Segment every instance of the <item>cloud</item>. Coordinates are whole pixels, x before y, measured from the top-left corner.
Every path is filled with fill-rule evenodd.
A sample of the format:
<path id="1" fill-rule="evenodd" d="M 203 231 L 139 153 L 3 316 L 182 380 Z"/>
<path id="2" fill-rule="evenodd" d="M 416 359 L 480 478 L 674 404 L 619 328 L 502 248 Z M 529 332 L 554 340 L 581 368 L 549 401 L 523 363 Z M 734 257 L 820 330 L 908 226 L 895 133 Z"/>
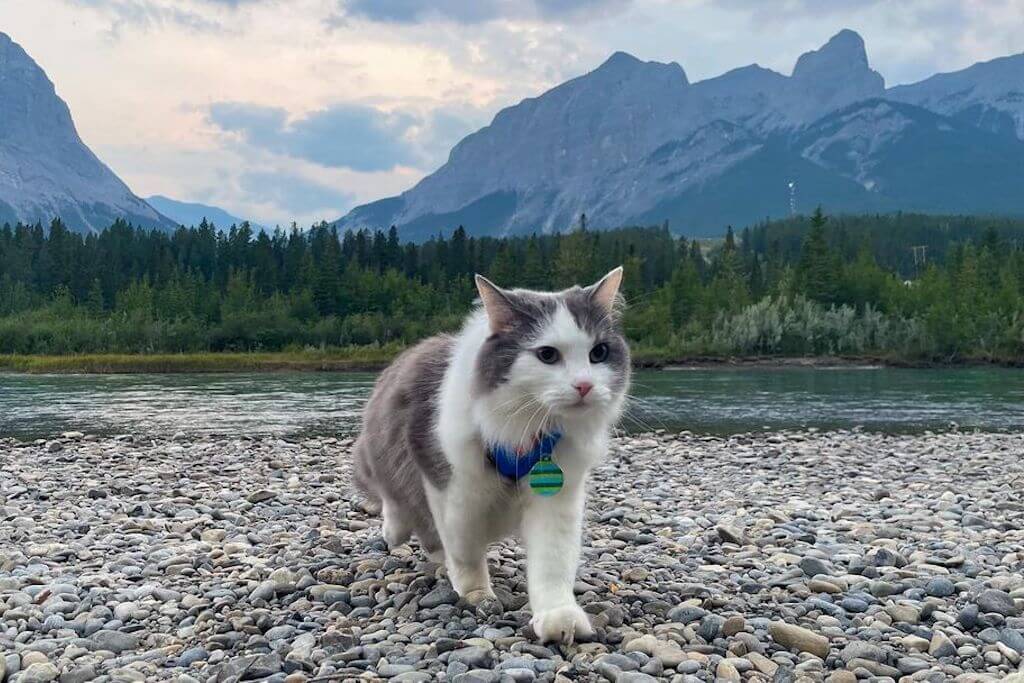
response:
<path id="1" fill-rule="evenodd" d="M 503 19 L 582 20 L 623 10 L 631 4 L 631 0 L 475 0 L 471 1 L 461 0 L 350 0 L 344 6 L 347 15 L 386 23 L 413 24 L 435 20 L 450 21 L 461 24 L 474 24 Z"/>
<path id="2" fill-rule="evenodd" d="M 285 109 L 244 103 L 219 103 L 211 106 L 209 116 L 211 122 L 225 131 L 237 134 L 247 143 L 258 148 L 332 167 L 345 167 L 360 171 L 380 171 L 415 162 L 416 151 L 405 137 L 417 120 L 408 114 L 389 114 L 367 106 L 355 104 L 339 104 L 290 121 Z"/>
<path id="3" fill-rule="evenodd" d="M 353 205 L 353 196 L 349 193 L 295 176 L 273 171 L 244 172 L 237 180 L 241 188 L 249 197 L 260 198 L 261 202 L 284 207 L 301 207 L 304 214 L 319 214 L 323 220 L 333 220 Z"/>
<path id="4" fill-rule="evenodd" d="M 120 37 L 126 26 L 149 31 L 158 30 L 169 25 L 177 25 L 199 33 L 219 33 L 225 31 L 227 27 L 216 19 L 206 15 L 201 11 L 155 0 L 65 0 L 71 4 L 78 5 L 104 13 L 110 17 L 111 24 L 108 34 L 115 39 Z M 234 6 L 248 0 L 203 0 L 214 5 Z"/>

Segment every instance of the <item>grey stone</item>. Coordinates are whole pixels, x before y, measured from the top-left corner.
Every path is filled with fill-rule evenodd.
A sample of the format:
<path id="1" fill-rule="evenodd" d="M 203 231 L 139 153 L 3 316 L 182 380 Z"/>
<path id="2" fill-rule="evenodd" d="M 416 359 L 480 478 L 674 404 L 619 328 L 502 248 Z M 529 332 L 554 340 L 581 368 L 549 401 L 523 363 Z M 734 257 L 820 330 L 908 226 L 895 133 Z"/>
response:
<path id="1" fill-rule="evenodd" d="M 119 654 L 129 650 L 139 649 L 140 643 L 138 636 L 128 633 L 106 629 L 102 629 L 93 634 L 89 639 L 93 646 L 93 649 L 100 650 L 107 650 Z"/>

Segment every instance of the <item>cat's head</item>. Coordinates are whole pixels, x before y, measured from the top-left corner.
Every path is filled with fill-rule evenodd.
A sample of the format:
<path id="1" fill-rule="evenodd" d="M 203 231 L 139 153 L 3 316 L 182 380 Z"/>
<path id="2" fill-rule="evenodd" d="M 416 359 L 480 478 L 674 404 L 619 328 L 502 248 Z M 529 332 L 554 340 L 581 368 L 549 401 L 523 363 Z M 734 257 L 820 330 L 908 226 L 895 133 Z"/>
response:
<path id="1" fill-rule="evenodd" d="M 620 266 L 589 287 L 575 287 L 554 293 L 501 289 L 479 274 L 476 283 L 490 333 L 479 352 L 476 362 L 476 390 L 500 404 L 504 412 L 518 411 L 520 417 L 536 416 L 530 430 L 560 424 L 610 422 L 618 418 L 630 378 L 630 353 L 621 328 L 619 288 L 623 277 Z"/>

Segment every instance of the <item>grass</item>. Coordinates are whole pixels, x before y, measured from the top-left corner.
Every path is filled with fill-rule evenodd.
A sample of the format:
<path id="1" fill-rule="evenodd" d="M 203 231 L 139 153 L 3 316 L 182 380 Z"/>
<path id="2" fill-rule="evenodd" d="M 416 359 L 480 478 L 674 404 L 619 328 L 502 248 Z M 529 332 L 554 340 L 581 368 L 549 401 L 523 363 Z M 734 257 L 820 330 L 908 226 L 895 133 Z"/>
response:
<path id="1" fill-rule="evenodd" d="M 402 346 L 389 344 L 382 346 L 359 346 L 318 350 L 310 349 L 260 353 L 256 352 L 206 352 L 184 353 L 36 355 L 0 354 L 0 372 L 67 374 L 198 373 L 219 373 L 301 371 L 311 372 L 374 371 L 382 369 L 402 351 Z M 1012 367 L 1024 367 L 1024 358 L 957 358 L 939 359 L 903 358 L 896 355 L 856 356 L 749 356 L 684 354 L 655 347 L 638 346 L 633 349 L 633 365 L 638 368 L 660 368 L 668 366 L 701 366 L 714 367 L 759 365 L 768 366 L 818 366 L 875 364 L 900 367 L 944 367 L 968 365 L 996 365 Z"/>
<path id="2" fill-rule="evenodd" d="M 196 373 L 294 371 L 347 371 L 376 370 L 384 367 L 400 352 L 401 348 L 392 346 L 366 346 L 317 351 L 310 350 L 261 353 L 208 352 L 172 354 L 89 354 L 52 356 L 30 355 L 0 355 L 0 371 L 31 373 Z"/>

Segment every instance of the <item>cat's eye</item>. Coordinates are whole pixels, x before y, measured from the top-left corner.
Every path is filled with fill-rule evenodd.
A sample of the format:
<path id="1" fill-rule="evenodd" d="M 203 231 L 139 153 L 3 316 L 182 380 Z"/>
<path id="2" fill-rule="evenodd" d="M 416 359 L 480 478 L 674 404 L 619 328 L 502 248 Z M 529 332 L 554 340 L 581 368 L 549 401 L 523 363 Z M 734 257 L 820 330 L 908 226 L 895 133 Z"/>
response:
<path id="1" fill-rule="evenodd" d="M 606 361 L 609 355 L 609 346 L 605 343 L 599 343 L 592 348 L 589 354 L 590 363 L 602 363 Z"/>
<path id="2" fill-rule="evenodd" d="M 546 364 L 552 364 L 557 363 L 560 359 L 560 353 L 556 348 L 549 346 L 542 346 L 535 350 L 537 358 L 542 362 Z"/>

